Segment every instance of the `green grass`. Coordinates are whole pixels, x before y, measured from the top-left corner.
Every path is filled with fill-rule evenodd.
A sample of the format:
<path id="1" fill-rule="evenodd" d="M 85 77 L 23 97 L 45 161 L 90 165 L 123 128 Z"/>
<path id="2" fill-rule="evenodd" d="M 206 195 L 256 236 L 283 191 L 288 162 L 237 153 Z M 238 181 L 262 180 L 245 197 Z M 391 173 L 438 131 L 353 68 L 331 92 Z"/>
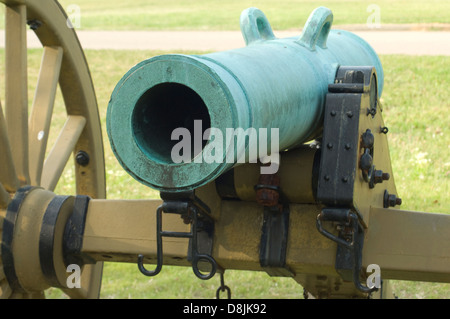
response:
<path id="1" fill-rule="evenodd" d="M 450 2 L 441 0 L 435 1 L 412 0 L 390 1 L 385 0 L 372 2 L 353 0 L 327 0 L 319 2 L 311 0 L 283 0 L 279 1 L 261 0 L 229 0 L 225 1 L 213 0 L 199 0 L 185 1 L 181 0 L 153 1 L 141 0 L 130 2 L 109 1 L 105 0 L 92 2 L 87 0 L 75 2 L 81 7 L 81 27 L 85 29 L 98 29 L 175 30 L 239 30 L 239 17 L 242 11 L 249 7 L 257 7 L 265 12 L 274 30 L 281 30 L 302 27 L 312 10 L 321 5 L 328 7 L 334 12 L 334 25 L 343 24 L 365 24 L 370 14 L 367 10 L 368 4 L 375 4 L 380 7 L 381 23 L 425 23 L 436 22 L 449 23 Z M 65 6 L 74 2 L 71 0 L 60 1 Z"/>
<path id="2" fill-rule="evenodd" d="M 450 57 L 424 57 L 387 55 L 381 57 L 385 73 L 385 83 L 382 99 L 384 120 L 389 129 L 388 137 L 395 180 L 399 195 L 403 200 L 402 209 L 441 213 L 450 213 L 449 189 L 450 171 L 450 134 L 449 130 L 450 116 L 450 76 L 448 72 L 450 68 Z M 133 264 L 105 263 L 101 298 L 213 298 L 220 283 L 218 276 L 206 282 L 197 279 L 190 268 L 164 266 L 161 274 L 153 278 L 144 277 Z M 109 147 L 105 126 L 106 110 L 110 95 L 115 85 L 126 71 L 138 62 L 161 52 L 135 51 L 97 51 L 87 50 L 86 54 L 89 62 L 97 94 L 101 119 L 103 124 L 108 193 L 108 198 L 156 198 L 158 194 L 135 181 L 125 173 L 117 162 Z M 302 288 L 289 278 L 271 278 L 267 274 L 254 272 L 227 270 L 225 274 L 225 283 L 231 287 L 234 298 L 302 298 Z M 450 284 L 392 281 L 394 293 L 401 298 L 443 298 L 450 299 Z M 49 297 L 61 297 L 59 291 L 51 290 Z"/>
<path id="3" fill-rule="evenodd" d="M 88 0 L 60 0 L 61 5 L 68 11 L 69 17 L 77 12 L 70 10 L 69 5 L 78 5 L 80 10 L 80 30 L 239 30 L 239 17 L 242 11 L 249 7 L 258 7 L 266 14 L 274 30 L 297 29 L 302 28 L 312 10 L 321 5 L 330 8 L 334 15 L 334 25 L 351 24 L 366 24 L 368 18 L 374 11 L 368 12 L 368 6 L 374 4 L 379 6 L 381 22 L 386 24 L 425 23 L 450 23 L 450 2 L 445 0 L 401 0 L 393 1 L 385 0 L 371 1 L 349 0 L 326 0 L 318 2 L 313 0 L 229 0 L 225 1 L 217 0 L 137 0 L 133 1 L 101 0 L 92 1 Z M 4 16 L 0 14 L 0 26 Z"/>
<path id="4" fill-rule="evenodd" d="M 388 137 L 391 147 L 391 154 L 395 179 L 398 191 L 403 200 L 402 209 L 419 210 L 435 212 L 450 213 L 449 193 L 450 163 L 449 151 L 450 145 L 450 95 L 448 87 L 450 83 L 450 57 L 420 57 L 386 56 L 381 58 L 386 71 L 385 90 L 382 100 L 385 112 L 385 122 L 390 129 Z"/>

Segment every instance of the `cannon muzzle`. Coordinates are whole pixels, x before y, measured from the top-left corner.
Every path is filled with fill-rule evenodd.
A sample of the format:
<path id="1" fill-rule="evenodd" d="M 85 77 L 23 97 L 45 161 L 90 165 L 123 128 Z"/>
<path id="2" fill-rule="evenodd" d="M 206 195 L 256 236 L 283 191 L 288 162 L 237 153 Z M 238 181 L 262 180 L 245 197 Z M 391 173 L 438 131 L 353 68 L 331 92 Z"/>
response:
<path id="1" fill-rule="evenodd" d="M 163 191 L 187 191 L 206 184 L 237 164 L 260 159 L 271 164 L 263 167 L 262 173 L 275 173 L 278 152 L 296 147 L 318 136 L 323 124 L 323 112 L 328 85 L 334 82 L 337 69 L 341 66 L 373 66 L 376 70 L 379 97 L 383 86 L 383 71 L 378 57 L 374 51 L 364 40 L 349 32 L 341 30 L 331 30 L 333 16 L 329 9 L 320 6 L 312 13 L 299 37 L 280 39 L 276 38 L 265 15 L 255 7 L 242 12 L 240 24 L 246 46 L 238 49 L 202 55 L 163 55 L 150 58 L 136 65 L 120 80 L 112 94 L 107 113 L 107 129 L 113 152 L 123 167 L 137 180 L 153 188 Z"/>

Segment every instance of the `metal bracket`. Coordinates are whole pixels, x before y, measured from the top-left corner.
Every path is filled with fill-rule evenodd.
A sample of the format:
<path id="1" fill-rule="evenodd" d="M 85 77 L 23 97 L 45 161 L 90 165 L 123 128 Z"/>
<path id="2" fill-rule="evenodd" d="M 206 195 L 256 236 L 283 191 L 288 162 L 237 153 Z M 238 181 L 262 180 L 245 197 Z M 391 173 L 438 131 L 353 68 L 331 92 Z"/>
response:
<path id="1" fill-rule="evenodd" d="M 289 277 L 293 276 L 292 271 L 286 265 L 287 240 L 289 224 L 289 206 L 284 204 L 281 210 L 277 207 L 271 207 L 265 206 L 260 249 L 260 263 L 262 268 L 271 276 L 280 276 Z"/>
<path id="2" fill-rule="evenodd" d="M 161 193 L 161 197 L 164 202 L 157 210 L 157 264 L 155 269 L 151 271 L 147 270 L 144 266 L 144 255 L 138 254 L 138 268 L 145 276 L 154 276 L 160 273 L 163 263 L 163 246 L 162 237 L 167 237 L 190 238 L 188 257 L 191 261 L 193 271 L 198 278 L 205 280 L 212 278 L 215 274 L 217 270 L 217 263 L 211 255 L 211 250 L 207 253 L 200 253 L 199 244 L 199 234 L 203 231 L 202 242 L 207 240 L 211 243 L 202 246 L 212 248 L 212 243 L 214 227 L 214 223 L 210 215 L 209 207 L 191 192 L 175 193 Z M 185 222 L 191 224 L 190 232 L 162 231 L 162 213 L 168 213 L 179 214 Z M 209 272 L 202 273 L 200 265 L 202 261 L 210 264 Z"/>
<path id="3" fill-rule="evenodd" d="M 264 213 L 260 246 L 260 266 L 271 276 L 276 276 L 291 277 L 295 275 L 293 273 L 286 264 L 286 258 L 288 237 L 289 225 L 289 219 L 290 211 L 289 206 L 282 193 L 279 186 L 280 183 L 279 176 L 275 174 L 266 175 L 262 174 L 259 179 L 259 183 L 254 187 L 257 195 L 257 202 L 264 206 Z"/>
<path id="4" fill-rule="evenodd" d="M 320 233 L 338 244 L 337 249 L 335 267 L 336 271 L 340 274 L 344 281 L 352 281 L 357 289 L 364 293 L 368 293 L 373 292 L 377 288 L 369 288 L 361 284 L 360 277 L 362 265 L 362 253 L 364 238 L 364 230 L 356 213 L 349 209 L 329 208 L 324 208 L 321 213 L 317 216 L 316 223 L 317 228 Z M 336 236 L 325 230 L 322 223 L 325 221 L 337 223 L 340 235 Z"/>
<path id="5" fill-rule="evenodd" d="M 64 260 L 66 265 L 73 264 L 81 265 L 90 264 L 95 264 L 96 262 L 94 258 L 82 253 L 83 239 L 89 203 L 91 199 L 89 196 L 83 195 L 76 195 L 73 207 L 73 211 L 68 220 L 67 221 L 64 232 L 63 251 Z"/>
<path id="6" fill-rule="evenodd" d="M 337 72 L 335 83 L 329 85 L 325 108 L 323 139 L 317 194 L 317 200 L 326 206 L 317 217 L 316 225 L 320 233 L 338 244 L 337 249 L 335 267 L 337 271 L 345 281 L 353 281 L 357 289 L 367 294 L 374 290 L 361 284 L 360 279 L 364 233 L 363 219 L 354 201 L 355 183 L 360 168 L 363 179 L 371 190 L 376 184 L 388 179 L 390 175 L 377 170 L 373 164 L 374 148 L 374 136 L 369 128 L 361 136 L 359 130 L 361 110 L 367 105 L 367 116 L 371 115 L 373 119 L 379 109 L 378 105 L 377 82 L 375 68 L 368 66 L 359 67 L 340 67 Z M 324 229 L 322 225 L 323 220 L 336 223 L 339 228 L 339 236 L 334 235 Z M 368 95 L 369 99 L 363 99 L 363 95 Z"/>
<path id="7" fill-rule="evenodd" d="M 373 133 L 369 130 L 360 136 L 359 131 L 362 96 L 366 94 L 370 96 L 368 104 L 369 115 L 375 116 L 378 109 L 376 72 L 374 67 L 360 66 L 362 67 L 340 67 L 337 72 L 335 83 L 328 85 L 329 92 L 326 97 L 322 150 L 317 195 L 318 201 L 326 205 L 334 207 L 354 207 L 353 202 L 355 180 L 358 174 L 358 168 L 361 169 L 364 180 L 373 188 L 375 183 L 382 182 L 382 178 L 374 179 L 376 170 L 373 164 L 373 152 L 374 142 Z M 358 163 L 359 152 L 358 147 L 360 140 L 363 153 Z M 384 179 L 389 177 L 385 174 Z"/>

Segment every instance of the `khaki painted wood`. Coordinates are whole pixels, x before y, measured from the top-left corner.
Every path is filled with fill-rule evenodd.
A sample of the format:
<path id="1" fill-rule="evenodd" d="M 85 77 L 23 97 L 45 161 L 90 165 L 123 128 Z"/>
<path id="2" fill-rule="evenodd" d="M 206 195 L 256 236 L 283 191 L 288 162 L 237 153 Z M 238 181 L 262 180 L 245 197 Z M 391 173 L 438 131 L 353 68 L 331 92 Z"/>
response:
<path id="1" fill-rule="evenodd" d="M 36 89 L 29 122 L 29 139 L 30 143 L 29 147 L 30 155 L 30 171 L 31 185 L 40 185 L 43 166 L 46 153 L 47 145 L 55 98 L 57 85 L 58 83 L 63 52 L 62 47 L 44 47 L 43 55 Z"/>
<path id="2" fill-rule="evenodd" d="M 5 189 L 1 183 L 0 184 L 0 209 L 6 209 L 8 205 L 10 202 L 10 196 L 8 192 Z"/>
<path id="3" fill-rule="evenodd" d="M 365 239 L 363 261 L 363 265 L 376 264 L 381 266 L 382 276 L 387 279 L 439 282 L 450 283 L 450 215 L 433 213 L 407 211 L 394 209 L 372 208 L 370 212 L 370 225 Z"/>
<path id="4" fill-rule="evenodd" d="M 91 200 L 89 205 L 83 242 L 83 251 L 94 255 L 97 260 L 106 261 L 137 262 L 137 254 L 144 254 L 146 261 L 156 261 L 156 211 L 160 204 L 161 200 Z M 188 239 L 167 237 L 163 239 L 164 261 L 169 264 L 190 265 L 185 259 L 188 247 Z M 183 222 L 179 216 L 174 214 L 163 214 L 163 230 L 180 231 L 186 231 L 190 229 Z"/>
<path id="5" fill-rule="evenodd" d="M 359 137 L 369 128 L 374 136 L 374 145 L 373 164 L 377 170 L 381 170 L 390 175 L 389 180 L 376 184 L 374 188 L 370 189 L 368 183 L 364 181 L 361 171 L 359 168 L 359 162 L 364 149 L 360 147 L 361 138 L 358 143 L 357 168 L 354 186 L 354 204 L 362 216 L 362 221 L 366 226 L 370 224 L 370 212 L 373 206 L 383 208 L 383 203 L 384 191 L 388 190 L 389 194 L 394 194 L 398 196 L 395 184 L 394 174 L 392 168 L 387 135 L 382 133 L 381 130 L 385 126 L 382 114 L 381 104 L 379 102 L 377 112 L 374 117 L 367 115 L 367 110 L 370 105 L 370 96 L 365 93 L 362 97 L 359 121 Z"/>
<path id="6" fill-rule="evenodd" d="M 302 147 L 281 154 L 280 159 L 280 165 L 277 173 L 280 178 L 280 188 L 288 201 L 294 203 L 315 203 L 313 192 L 313 173 L 314 157 L 317 150 L 307 146 Z M 234 172 L 234 184 L 237 195 L 239 199 L 247 201 L 256 201 L 256 193 L 254 186 L 259 183 L 260 169 L 260 164 L 254 164 L 246 163 L 233 168 Z"/>
<path id="7" fill-rule="evenodd" d="M 27 51 L 26 28 L 26 6 L 22 4 L 19 5 L 7 6 L 5 12 L 5 58 L 7 62 L 5 65 L 5 115 L 12 156 L 15 164 L 15 169 L 19 180 L 22 185 L 28 184 L 29 180 L 28 163 L 28 95 L 27 72 Z"/>
<path id="8" fill-rule="evenodd" d="M 41 228 L 35 226 L 42 224 L 42 219 L 45 212 L 45 208 L 55 195 L 51 192 L 40 190 L 35 190 L 30 192 L 25 201 L 21 207 L 21 213 L 18 215 L 14 232 L 13 250 L 15 270 L 21 286 L 26 290 L 30 292 L 42 291 L 50 287 L 49 286 L 40 268 L 39 249 L 39 238 Z"/>
<path id="9" fill-rule="evenodd" d="M 379 208 L 373 208 L 370 212 L 371 223 L 365 239 L 363 255 L 363 269 L 370 264 L 379 264 L 383 279 L 393 279 L 450 282 L 450 235 L 446 230 L 450 229 L 450 215 L 425 213 Z M 89 206 L 83 245 L 83 251 L 99 260 L 130 262 L 136 262 L 138 253 L 142 253 L 151 261 L 156 261 L 156 208 L 161 204 L 160 200 L 135 201 L 119 200 L 110 201 L 93 200 Z M 223 269 L 262 270 L 259 264 L 259 248 L 263 216 L 261 207 L 253 202 L 223 201 L 221 211 L 214 213 L 216 219 L 213 256 Z M 290 229 L 288 242 L 287 265 L 298 275 L 311 275 L 306 278 L 321 276 L 339 277 L 334 268 L 336 249 L 336 244 L 319 233 L 316 228 L 316 217 L 321 210 L 321 206 L 311 205 L 291 204 Z M 174 265 L 186 265 L 187 241 L 179 238 L 163 238 L 165 264 Z M 163 229 L 181 231 L 181 218 L 175 214 L 163 214 L 163 219 L 166 223 Z"/>
<path id="10" fill-rule="evenodd" d="M 69 115 L 67 120 L 46 160 L 44 164 L 42 180 L 41 184 L 45 189 L 54 190 L 69 159 L 86 123 L 86 119 L 81 116 L 77 116 Z"/>
<path id="11" fill-rule="evenodd" d="M 0 102 L 0 150 L 2 150 L 0 153 L 0 161 L 3 165 L 0 165 L 0 182 L 6 190 L 10 192 L 14 192 L 18 189 L 19 185 L 19 181 L 17 177 L 13 160 L 10 143 L 9 141 L 5 118 L 4 119 L 2 107 Z"/>

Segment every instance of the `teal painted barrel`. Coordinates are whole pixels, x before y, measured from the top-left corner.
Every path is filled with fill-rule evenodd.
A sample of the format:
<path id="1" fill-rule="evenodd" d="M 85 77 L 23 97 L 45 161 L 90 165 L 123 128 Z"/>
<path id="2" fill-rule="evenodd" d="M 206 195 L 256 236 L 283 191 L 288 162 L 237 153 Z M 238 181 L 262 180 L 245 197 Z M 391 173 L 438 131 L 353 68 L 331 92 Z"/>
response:
<path id="1" fill-rule="evenodd" d="M 375 66 L 380 97 L 383 86 L 383 72 L 379 58 L 370 45 L 354 34 L 341 30 L 330 30 L 333 17 L 329 9 L 320 6 L 312 13 L 299 37 L 280 39 L 276 38 L 265 15 L 256 8 L 246 9 L 241 16 L 241 28 L 247 47 L 227 51 L 201 55 L 164 55 L 153 57 L 136 65 L 123 76 L 112 93 L 107 112 L 107 130 L 113 152 L 124 169 L 138 181 L 158 190 L 173 192 L 191 190 L 210 182 L 235 165 L 243 162 L 241 154 L 251 154 L 245 161 L 253 161 L 262 154 L 274 160 L 278 151 L 294 148 L 314 138 L 321 130 L 325 100 L 329 83 L 333 84 L 338 66 Z"/>

